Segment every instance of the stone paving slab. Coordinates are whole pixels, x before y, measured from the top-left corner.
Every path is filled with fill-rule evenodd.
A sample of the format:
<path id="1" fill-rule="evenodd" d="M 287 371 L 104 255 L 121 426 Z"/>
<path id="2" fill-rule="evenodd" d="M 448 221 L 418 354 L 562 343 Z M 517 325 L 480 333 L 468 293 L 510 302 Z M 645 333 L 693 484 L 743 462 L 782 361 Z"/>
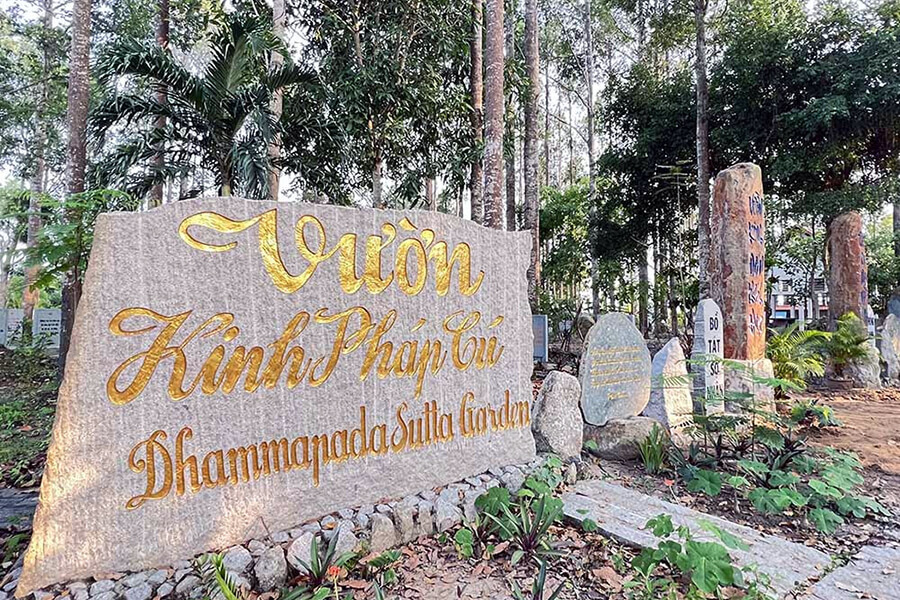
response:
<path id="1" fill-rule="evenodd" d="M 18 530 L 29 529 L 37 503 L 38 493 L 36 489 L 0 488 L 0 528 L 12 528 Z"/>
<path id="2" fill-rule="evenodd" d="M 896 548 L 865 546 L 848 564 L 833 571 L 811 588 L 809 600 L 858 600 L 862 598 L 874 600 L 897 600 L 900 596 L 900 549 Z"/>
<path id="3" fill-rule="evenodd" d="M 760 572 L 768 574 L 779 597 L 784 597 L 797 587 L 822 575 L 831 562 L 829 555 L 815 549 L 774 536 L 766 535 L 750 528 L 679 505 L 664 501 L 618 485 L 598 480 L 588 480 L 577 483 L 574 491 L 563 495 L 565 516 L 579 522 L 589 518 L 595 521 L 600 531 L 624 543 L 638 547 L 656 546 L 658 539 L 643 526 L 650 519 L 660 514 L 670 514 L 676 527 L 685 525 L 700 539 L 713 539 L 701 529 L 701 521 L 706 521 L 739 537 L 750 547 L 748 551 L 732 550 L 731 554 L 739 566 L 756 565 Z"/>

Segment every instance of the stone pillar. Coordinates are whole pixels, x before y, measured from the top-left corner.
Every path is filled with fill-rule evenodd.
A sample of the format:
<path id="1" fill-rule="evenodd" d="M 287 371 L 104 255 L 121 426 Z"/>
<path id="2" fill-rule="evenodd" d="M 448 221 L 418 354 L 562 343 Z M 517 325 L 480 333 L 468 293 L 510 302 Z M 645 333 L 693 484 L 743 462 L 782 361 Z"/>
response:
<path id="1" fill-rule="evenodd" d="M 868 299 L 866 258 L 862 218 L 858 212 L 852 211 L 841 214 L 832 221 L 828 227 L 829 289 L 829 323 L 831 330 L 835 328 L 837 320 L 846 313 L 853 312 L 865 323 Z"/>
<path id="2" fill-rule="evenodd" d="M 765 313 L 765 219 L 760 167 L 750 163 L 741 163 L 724 170 L 716 176 L 711 217 L 711 248 L 709 266 L 710 292 L 723 314 L 725 359 L 757 360 L 765 357 L 766 318 Z"/>
<path id="3" fill-rule="evenodd" d="M 835 217 L 828 226 L 827 243 L 829 270 L 829 324 L 832 331 L 836 330 L 838 318 L 848 313 L 854 313 L 863 324 L 867 323 L 868 290 L 867 281 L 867 267 L 863 223 L 861 215 L 853 210 Z M 880 366 L 877 355 L 873 352 L 867 357 L 854 362 L 845 369 L 845 375 L 854 381 L 855 385 L 870 388 L 880 387 Z"/>
<path id="4" fill-rule="evenodd" d="M 723 413 L 724 404 L 721 400 L 724 392 L 724 369 L 720 359 L 724 359 L 723 348 L 723 322 L 722 313 L 715 301 L 708 298 L 699 302 L 694 314 L 694 335 L 691 356 L 691 370 L 694 375 L 694 411 L 699 414 Z"/>
<path id="5" fill-rule="evenodd" d="M 722 171 L 716 176 L 711 214 L 711 234 L 709 270 L 710 294 L 723 312 L 724 358 L 745 362 L 747 369 L 725 373 L 725 386 L 728 391 L 751 391 L 763 408 L 773 407 L 774 395 L 772 389 L 752 384 L 748 372 L 771 378 L 773 365 L 765 358 L 766 320 L 765 261 L 765 210 L 760 167 L 751 163 L 740 163 Z M 726 409 L 736 409 L 728 405 Z"/>

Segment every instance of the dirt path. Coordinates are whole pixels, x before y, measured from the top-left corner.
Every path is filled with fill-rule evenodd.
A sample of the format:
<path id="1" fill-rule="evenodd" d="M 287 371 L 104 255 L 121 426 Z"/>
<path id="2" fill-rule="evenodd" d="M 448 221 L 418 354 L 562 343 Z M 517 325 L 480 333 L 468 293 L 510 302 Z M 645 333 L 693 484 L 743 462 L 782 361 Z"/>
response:
<path id="1" fill-rule="evenodd" d="M 834 447 L 854 452 L 858 455 L 866 468 L 881 479 L 883 493 L 890 495 L 895 503 L 900 503 L 900 389 L 886 389 L 877 391 L 862 390 L 838 393 L 821 392 L 811 395 L 834 409 L 836 417 L 843 423 L 843 427 L 827 429 L 816 433 L 810 438 L 815 444 Z"/>

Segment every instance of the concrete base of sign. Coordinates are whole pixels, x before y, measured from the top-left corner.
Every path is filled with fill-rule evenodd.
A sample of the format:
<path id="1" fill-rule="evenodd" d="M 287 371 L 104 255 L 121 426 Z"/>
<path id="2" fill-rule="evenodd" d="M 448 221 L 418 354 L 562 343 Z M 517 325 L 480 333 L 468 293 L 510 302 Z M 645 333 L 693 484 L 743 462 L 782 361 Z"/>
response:
<path id="1" fill-rule="evenodd" d="M 771 386 L 758 382 L 759 378 L 774 379 L 774 372 L 772 362 L 768 358 L 753 361 L 747 360 L 739 361 L 734 359 L 727 362 L 737 365 L 733 367 L 725 366 L 725 385 L 726 395 L 737 394 L 748 394 L 752 395 L 754 407 L 758 410 L 770 412 L 775 412 L 774 390 Z M 725 401 L 725 412 L 738 414 L 742 412 L 740 401 Z"/>

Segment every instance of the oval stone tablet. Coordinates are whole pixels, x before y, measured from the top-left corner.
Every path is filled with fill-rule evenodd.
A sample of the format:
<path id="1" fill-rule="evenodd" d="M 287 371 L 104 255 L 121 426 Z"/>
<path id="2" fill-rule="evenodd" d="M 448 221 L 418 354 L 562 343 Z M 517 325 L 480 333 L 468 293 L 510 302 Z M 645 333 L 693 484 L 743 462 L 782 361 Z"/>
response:
<path id="1" fill-rule="evenodd" d="M 626 418 L 639 415 L 649 402 L 651 383 L 651 361 L 649 352 L 642 335 L 627 316 L 622 313 L 609 313 L 599 317 L 589 332 L 580 364 L 581 406 L 585 422 L 598 426 L 605 425 L 608 420 Z"/>

